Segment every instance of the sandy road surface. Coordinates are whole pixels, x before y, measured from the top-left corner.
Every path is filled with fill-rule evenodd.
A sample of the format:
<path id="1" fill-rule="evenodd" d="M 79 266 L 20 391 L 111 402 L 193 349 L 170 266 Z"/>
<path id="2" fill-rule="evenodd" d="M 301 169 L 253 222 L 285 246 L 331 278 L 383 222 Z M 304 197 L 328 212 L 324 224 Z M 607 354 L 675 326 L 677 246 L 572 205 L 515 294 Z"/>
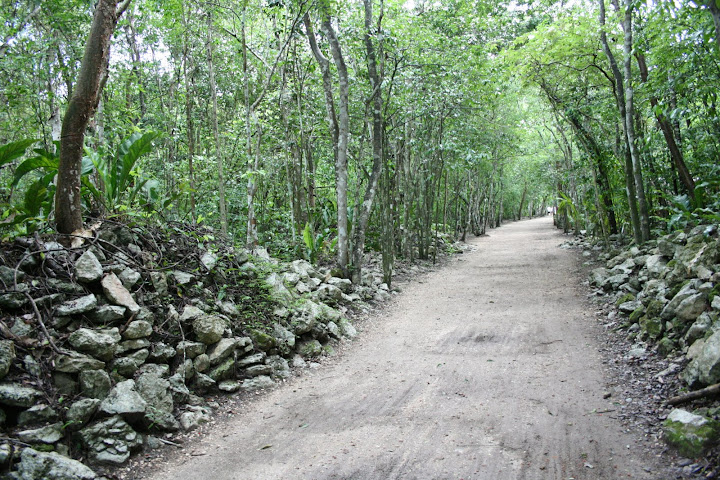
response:
<path id="1" fill-rule="evenodd" d="M 199 446 L 205 455 L 177 457 L 154 474 L 154 479 L 483 479 L 580 479 L 663 478 L 652 469 L 652 459 L 642 457 L 634 433 L 625 433 L 610 411 L 613 399 L 603 400 L 604 382 L 593 317 L 586 311 L 579 278 L 573 274 L 576 260 L 572 252 L 558 248 L 563 238 L 552 226 L 550 217 L 506 225 L 485 238 L 473 240 L 478 250 L 461 256 L 461 260 L 409 286 L 338 360 L 252 402 L 245 411 L 208 435 Z"/>

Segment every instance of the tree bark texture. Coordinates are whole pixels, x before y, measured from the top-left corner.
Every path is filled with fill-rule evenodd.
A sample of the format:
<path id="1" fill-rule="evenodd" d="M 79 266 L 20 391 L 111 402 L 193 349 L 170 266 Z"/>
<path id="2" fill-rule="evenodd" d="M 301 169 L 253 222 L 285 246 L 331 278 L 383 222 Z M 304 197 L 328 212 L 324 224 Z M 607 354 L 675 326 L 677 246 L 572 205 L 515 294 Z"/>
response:
<path id="1" fill-rule="evenodd" d="M 610 48 L 605 30 L 605 0 L 599 0 L 599 21 L 601 29 L 600 35 L 603 50 L 607 58 L 613 73 L 615 95 L 620 116 L 626 148 L 626 152 L 624 166 L 626 186 L 626 192 L 635 242 L 639 244 L 642 243 L 642 232 L 638 207 L 635 182 L 633 171 L 634 170 L 628 137 L 626 133 L 627 129 L 626 100 L 624 86 L 624 79 L 615 57 Z"/>
<path id="2" fill-rule="evenodd" d="M 131 9 L 128 13 L 127 22 L 126 35 L 132 59 L 132 65 L 131 74 L 139 88 L 138 89 L 138 99 L 140 110 L 140 117 L 135 120 L 140 122 L 146 115 L 147 110 L 143 85 L 143 75 L 141 63 L 141 54 L 136 40 L 137 34 L 135 24 L 135 16 Z"/>
<path id="3" fill-rule="evenodd" d="M 707 5 L 712 16 L 714 22 L 715 30 L 715 38 L 720 50 L 720 6 L 718 6 L 717 0 L 707 0 Z"/>
<path id="4" fill-rule="evenodd" d="M 333 161 L 337 163 L 338 154 L 339 130 L 335 105 L 331 73 L 329 60 L 324 56 L 317 43 L 312 23 L 308 13 L 304 15 L 303 19 L 309 44 L 322 73 L 323 90 L 325 98 L 325 102 L 327 118 L 333 152 Z M 314 178 L 315 169 L 312 152 L 307 151 L 309 179 L 308 192 L 310 205 L 311 209 L 315 207 Z"/>
<path id="5" fill-rule="evenodd" d="M 632 17 L 634 8 L 632 0 L 626 0 L 623 23 L 624 37 L 624 69 L 626 116 L 626 131 L 627 141 L 629 145 L 632 162 L 636 193 L 641 234 L 641 244 L 650 239 L 650 226 L 648 209 L 644 186 L 640 153 L 637 147 L 634 119 L 635 114 L 634 105 L 634 90 L 632 80 L 632 50 L 633 46 Z"/>
<path id="6" fill-rule="evenodd" d="M 383 167 L 383 149 L 384 129 L 382 111 L 383 106 L 382 97 L 382 85 L 383 79 L 378 70 L 376 50 L 373 42 L 372 27 L 373 12 L 372 7 L 372 0 L 363 0 L 365 16 L 365 26 L 364 41 L 366 49 L 367 61 L 371 92 L 372 127 L 371 131 L 372 139 L 372 168 L 362 203 L 359 210 L 353 226 L 353 264 L 352 281 L 356 284 L 361 284 L 365 237 L 379 180 Z M 382 20 L 382 3 L 378 29 Z"/>
<path id="7" fill-rule="evenodd" d="M 81 181 L 81 167 L 84 150 L 84 142 L 85 130 L 98 105 L 102 86 L 102 80 L 107 71 L 110 52 L 111 39 L 119 18 L 131 1 L 126 0 L 118 4 L 118 0 L 99 0 L 96 6 L 89 36 L 86 44 L 79 74 L 62 123 L 60 153 L 57 187 L 55 199 L 55 213 L 58 233 L 69 234 L 82 228 Z"/>
<path id="8" fill-rule="evenodd" d="M 213 26 L 212 15 L 208 11 L 207 24 L 208 28 L 207 47 L 207 55 L 209 79 L 212 102 L 212 113 L 211 118 L 215 144 L 215 151 L 218 173 L 219 213 L 222 233 L 227 234 L 228 230 L 228 226 L 225 193 L 224 164 L 222 146 L 220 141 L 218 119 L 217 89 L 214 71 L 213 46 Z"/>
<path id="9" fill-rule="evenodd" d="M 676 140 L 673 125 L 663 113 L 656 110 L 658 104 L 658 100 L 655 96 L 651 96 L 650 100 L 656 119 L 665 139 L 672 160 L 685 191 L 691 199 L 695 199 L 695 183 L 685 162 L 683 154 L 679 144 Z M 648 79 L 648 68 L 643 54 L 636 54 L 642 82 L 646 83 Z"/>
<path id="10" fill-rule="evenodd" d="M 189 50 L 188 33 L 183 37 L 183 72 L 185 91 L 185 111 L 187 127 L 188 157 L 188 172 L 190 188 L 190 209 L 191 219 L 193 223 L 197 220 L 196 208 L 196 199 L 195 194 L 196 190 L 194 170 L 195 142 L 195 133 L 193 113 L 194 93 L 194 82 L 191 77 L 192 68 Z M 183 21 L 187 32 L 189 32 L 188 24 L 184 5 L 183 7 Z"/>
<path id="11" fill-rule="evenodd" d="M 336 184 L 338 219 L 338 240 L 337 244 L 338 252 L 338 267 L 346 277 L 349 260 L 348 243 L 348 218 L 347 213 L 348 205 L 347 201 L 348 179 L 348 156 L 349 120 L 349 81 L 347 67 L 342 52 L 340 44 L 331 22 L 330 16 L 326 13 L 323 20 L 323 28 L 328 38 L 332 56 L 338 72 L 339 88 L 338 139 L 338 155 L 336 161 Z"/>

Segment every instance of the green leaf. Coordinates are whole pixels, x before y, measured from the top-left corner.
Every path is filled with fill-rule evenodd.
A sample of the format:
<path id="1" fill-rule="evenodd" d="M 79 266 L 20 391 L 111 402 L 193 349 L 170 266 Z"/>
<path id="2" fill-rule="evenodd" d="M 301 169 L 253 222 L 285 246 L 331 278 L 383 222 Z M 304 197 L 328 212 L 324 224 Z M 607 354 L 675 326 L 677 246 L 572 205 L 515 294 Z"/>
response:
<path id="1" fill-rule="evenodd" d="M 147 181 L 143 187 L 143 195 L 148 203 L 152 203 L 157 201 L 159 197 L 159 193 L 160 181 L 153 179 Z"/>
<path id="2" fill-rule="evenodd" d="M 93 172 L 94 168 L 95 170 L 95 165 L 92 159 L 86 156 L 82 158 L 81 171 L 81 175 L 88 175 Z"/>
<path id="3" fill-rule="evenodd" d="M 53 171 L 57 171 L 59 163 L 59 159 L 57 157 L 41 156 L 28 159 L 19 165 L 15 171 L 12 186 L 16 186 L 21 179 L 28 173 L 38 169 L 49 169 Z"/>
<path id="4" fill-rule="evenodd" d="M 0 147 L 0 167 L 24 155 L 29 146 L 38 141 L 37 139 L 25 139 L 15 142 L 9 143 Z"/>
<path id="5" fill-rule="evenodd" d="M 131 173 L 138 160 L 152 149 L 152 141 L 157 138 L 160 134 L 159 132 L 148 132 L 143 134 L 137 133 L 132 135 L 119 146 L 115 160 L 115 165 L 114 174 L 111 178 L 112 194 L 116 199 L 127 189 L 131 177 Z"/>
<path id="6" fill-rule="evenodd" d="M 317 250 L 317 244 L 314 239 L 311 225 L 308 221 L 303 231 L 303 239 L 305 243 L 309 255 L 309 260 L 314 263 Z"/>
<path id="7" fill-rule="evenodd" d="M 103 195 L 95 186 L 86 175 L 81 178 L 81 184 L 90 191 L 90 192 L 97 201 L 103 201 Z"/>
<path id="8" fill-rule="evenodd" d="M 24 210 L 31 216 L 38 216 L 43 205 L 48 199 L 48 193 L 47 184 L 44 183 L 43 178 L 31 184 L 26 192 L 24 200 Z"/>
<path id="9" fill-rule="evenodd" d="M 130 196 L 127 203 L 127 207 L 133 204 L 138 193 L 142 190 L 145 185 L 150 179 L 146 178 L 142 179 L 137 180 L 135 185 L 130 194 Z"/>

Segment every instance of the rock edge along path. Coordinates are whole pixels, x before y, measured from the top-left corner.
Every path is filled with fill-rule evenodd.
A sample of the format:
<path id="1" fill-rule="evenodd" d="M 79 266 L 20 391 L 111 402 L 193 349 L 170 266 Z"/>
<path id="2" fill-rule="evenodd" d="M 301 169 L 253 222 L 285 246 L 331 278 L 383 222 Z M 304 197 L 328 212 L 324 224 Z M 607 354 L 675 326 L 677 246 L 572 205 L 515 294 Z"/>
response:
<path id="1" fill-rule="evenodd" d="M 312 372 L 251 402 L 245 411 L 220 426 L 195 446 L 205 454 L 198 456 L 177 456 L 159 468 L 151 478 L 275 479 L 578 479 L 663 478 L 655 469 L 653 458 L 643 457 L 639 436 L 624 432 L 618 419 L 612 418 L 615 399 L 603 399 L 604 381 L 593 316 L 587 311 L 580 279 L 573 273 L 577 260 L 574 253 L 558 248 L 563 239 L 548 217 L 509 224 L 492 232 L 490 237 L 472 240 L 477 249 L 460 257 L 453 265 L 428 275 L 421 283 L 412 284 L 377 318 L 367 323 L 364 333 L 334 363 Z"/>

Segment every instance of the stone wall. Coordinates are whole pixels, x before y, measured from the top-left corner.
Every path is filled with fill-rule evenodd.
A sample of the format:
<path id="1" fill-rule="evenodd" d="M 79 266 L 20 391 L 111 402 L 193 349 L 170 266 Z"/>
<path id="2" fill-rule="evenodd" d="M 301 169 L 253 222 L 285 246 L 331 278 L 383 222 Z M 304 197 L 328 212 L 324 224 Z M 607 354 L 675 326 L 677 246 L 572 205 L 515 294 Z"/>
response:
<path id="1" fill-rule="evenodd" d="M 627 329 L 628 338 L 633 342 L 629 355 L 639 359 L 646 358 L 650 351 L 671 359 L 682 381 L 689 389 L 694 390 L 720 382 L 720 272 L 720 239 L 717 225 L 698 226 L 688 232 L 680 231 L 662 237 L 639 248 L 635 246 L 600 254 L 604 266 L 593 269 L 590 275 L 590 285 L 597 288 L 599 293 L 608 296 L 624 319 L 623 327 Z M 681 409 L 674 409 L 663 422 L 664 439 L 681 454 L 696 459 L 716 445 L 720 432 L 720 410 L 703 408 L 692 412 Z M 594 248 L 586 243 L 585 248 Z M 589 249 L 584 254 L 591 256 Z"/>
<path id="2" fill-rule="evenodd" d="M 149 439 L 167 432 L 191 430 L 209 419 L 211 411 L 202 396 L 209 392 L 250 392 L 270 387 L 291 375 L 292 368 L 304 365 L 308 359 L 332 352 L 334 343 L 356 336 L 356 330 L 345 314 L 348 306 L 389 299 L 390 292 L 377 273 L 367 273 L 358 287 L 300 259 L 286 265 L 273 260 L 261 249 L 253 254 L 208 240 L 208 236 L 191 231 L 165 236 L 119 226 L 103 228 L 69 249 L 53 241 L 21 239 L 8 248 L 0 269 L 2 318 L 0 328 L 0 422 L 9 440 L 0 442 L 0 463 L 7 478 L 96 478 L 95 471 L 71 458 L 85 458 L 92 469 L 123 463 Z"/>

